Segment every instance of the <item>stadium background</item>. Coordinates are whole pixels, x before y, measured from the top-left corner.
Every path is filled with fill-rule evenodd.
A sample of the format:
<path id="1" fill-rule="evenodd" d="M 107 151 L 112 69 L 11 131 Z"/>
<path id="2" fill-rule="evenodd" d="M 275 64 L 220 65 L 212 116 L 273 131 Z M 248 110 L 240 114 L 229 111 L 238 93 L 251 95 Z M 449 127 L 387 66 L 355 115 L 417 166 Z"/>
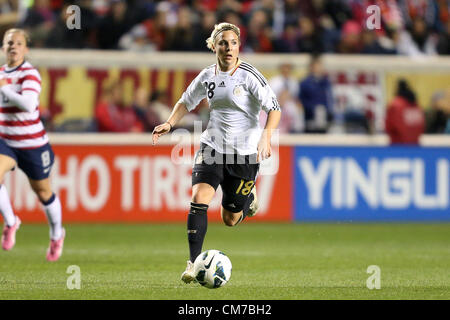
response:
<path id="1" fill-rule="evenodd" d="M 198 134 L 192 134 L 193 120 L 205 119 L 201 111 L 182 126 L 185 136 L 164 136 L 158 146 L 151 146 L 150 132 L 97 133 L 95 110 L 106 89 L 116 82 L 122 84 L 124 104 L 131 109 L 137 89 L 143 89 L 150 95 L 158 90 L 167 94 L 166 104 L 171 107 L 189 83 L 202 68 L 214 62 L 214 54 L 205 52 L 203 37 L 210 32 L 213 22 L 225 17 L 236 19 L 245 31 L 241 57 L 255 66 L 269 79 L 277 75 L 280 64 L 288 62 L 293 65 L 293 75 L 299 82 L 306 77 L 311 53 L 321 52 L 325 69 L 332 83 L 336 118 L 328 134 L 281 133 L 275 137 L 274 156 L 264 164 L 257 186 L 261 207 L 260 214 L 244 223 L 226 245 L 221 240 L 229 235 L 222 225 L 211 223 L 206 245 L 230 251 L 237 266 L 233 286 L 215 296 L 189 292 L 189 297 L 246 299 L 250 297 L 276 299 L 317 298 L 369 298 L 365 293 L 342 294 L 338 286 L 352 290 L 359 285 L 345 268 L 364 268 L 374 261 L 384 263 L 391 276 L 385 283 L 395 289 L 384 291 L 383 298 L 448 298 L 448 222 L 450 218 L 450 136 L 443 131 L 425 131 L 418 146 L 390 146 L 384 127 L 386 107 L 395 95 L 398 79 L 407 79 L 416 94 L 419 106 L 428 114 L 435 111 L 436 95 L 444 96 L 444 121 L 450 113 L 450 60 L 448 54 L 449 1 L 357 1 L 349 0 L 321 1 L 290 1 L 51 1 L 2 1 L 2 27 L 21 26 L 31 31 L 32 43 L 29 59 L 42 75 L 41 113 L 56 154 L 56 162 L 52 171 L 52 182 L 62 201 L 64 222 L 70 232 L 63 261 L 85 262 L 88 246 L 93 265 L 84 264 L 93 274 L 87 276 L 86 296 L 76 296 L 52 287 L 56 271 L 35 263 L 43 258 L 31 252 L 45 227 L 45 217 L 22 172 L 15 169 L 4 180 L 14 207 L 24 223 L 21 236 L 27 251 L 16 250 L 19 258 L 31 267 L 40 280 L 22 285 L 23 278 L 20 272 L 10 280 L 10 260 L 3 265 L 1 297 L 10 298 L 127 298 L 186 299 L 184 288 L 178 287 L 179 265 L 186 253 L 184 228 L 190 200 L 190 175 L 192 155 L 198 145 Z M 412 20 L 422 18 L 427 24 L 427 35 L 435 45 L 431 52 L 410 41 L 410 47 L 397 47 L 395 40 L 399 31 L 412 33 Z M 142 46 L 140 41 L 124 42 L 128 47 L 120 46 L 120 36 L 111 40 L 107 33 L 143 37 L 138 23 L 156 23 L 160 18 L 167 23 L 167 42 L 150 33 Z M 253 273 L 245 273 L 250 267 L 259 278 L 257 283 L 266 285 L 264 279 L 273 276 L 288 289 L 255 291 L 255 296 L 247 293 L 252 287 Z M 365 9 L 372 3 L 382 8 L 381 31 L 365 30 Z M 67 30 L 65 10 L 70 3 L 81 6 L 81 30 Z M 175 41 L 170 37 L 184 29 L 201 38 L 201 49 Z M 338 116 L 349 111 L 370 122 L 369 128 L 348 125 Z M 348 46 L 345 35 L 355 36 L 355 21 L 360 34 L 374 35 L 370 43 Z M 128 19 L 122 24 L 109 24 L 113 7 L 125 4 Z M 280 46 L 284 35 L 289 35 L 293 28 L 299 36 L 295 43 L 310 43 L 312 47 Z M 208 213 L 211 222 L 219 222 L 220 189 Z M 275 15 L 285 3 L 285 18 L 294 19 L 279 29 Z M 173 161 L 180 140 L 188 152 L 179 164 Z M 422 224 L 363 224 L 354 222 L 426 222 Z M 149 280 L 154 291 L 142 291 L 150 269 L 155 276 Z M 201 33 L 203 15 L 210 17 L 213 12 L 215 20 L 207 20 L 208 31 Z M 252 31 L 259 22 L 264 33 L 252 38 Z M 300 225 L 291 222 L 331 222 L 336 224 Z M 109 281 L 111 267 L 118 274 L 117 283 Z M 266 274 L 268 259 L 274 263 L 273 274 Z M 394 288 L 405 285 L 410 291 L 400 293 Z M 146 265 L 145 273 L 138 273 L 136 265 Z M 332 283 L 332 289 L 321 292 L 323 284 Z M 252 22 L 261 18 L 260 10 L 268 13 L 265 20 Z M 429 296 L 420 287 L 436 290 Z M 126 244 L 117 242 L 117 238 L 134 241 Z M 324 274 L 336 274 L 336 279 L 324 278 Z M 284 266 L 289 266 L 302 274 L 292 273 Z M 138 11 L 145 17 L 131 18 Z M 245 242 L 250 254 L 241 250 Z M 44 286 L 46 294 L 36 296 Z M 64 274 L 56 280 L 65 283 Z"/>
<path id="2" fill-rule="evenodd" d="M 422 136 L 422 146 L 403 148 L 390 147 L 384 132 L 386 107 L 396 94 L 397 81 L 406 79 L 416 94 L 419 106 L 428 114 L 435 111 L 436 95 L 448 95 L 450 88 L 450 61 L 445 50 L 448 40 L 448 2 L 443 1 L 204 1 L 40 1 L 5 2 L 3 18 L 16 14 L 16 23 L 4 22 L 3 27 L 17 25 L 29 30 L 32 50 L 28 58 L 41 72 L 43 86 L 40 109 L 58 158 L 52 173 L 54 189 L 61 194 L 66 222 L 101 221 L 184 221 L 189 204 L 190 162 L 173 163 L 171 156 L 174 139 L 164 139 L 164 146 L 151 147 L 148 125 L 140 134 L 127 132 L 120 134 L 97 133 L 96 113 L 109 87 L 117 83 L 122 87 L 123 106 L 134 112 L 138 90 L 148 94 L 164 92 L 167 111 L 175 103 L 190 82 L 204 66 L 214 63 L 214 54 L 205 53 L 204 38 L 198 44 L 197 36 L 206 38 L 215 22 L 224 19 L 237 23 L 242 29 L 241 58 L 253 64 L 270 80 L 278 75 L 280 64 L 290 64 L 293 68 L 292 77 L 301 82 L 308 74 L 309 54 L 321 53 L 325 71 L 332 84 L 334 119 L 327 135 L 306 135 L 301 129 L 285 128 L 279 132 L 275 158 L 265 167 L 273 167 L 269 175 L 261 173 L 257 188 L 262 204 L 261 214 L 252 221 L 290 221 L 449 220 L 449 137 L 445 135 Z M 24 221 L 44 221 L 37 201 L 20 171 L 15 171 L 5 180 L 16 210 L 20 211 Z M 196 112 L 181 125 L 192 132 L 195 119 L 206 123 L 205 106 L 202 102 Z M 372 13 L 366 9 L 375 4 L 380 10 L 380 24 L 376 30 L 369 30 L 366 23 Z M 218 220 L 219 193 L 212 207 L 211 220 Z M 313 185 L 321 173 L 325 175 L 321 185 Z M 426 23 L 425 34 L 419 32 L 419 22 Z M 80 29 L 69 29 L 68 24 L 78 22 Z M 140 114 L 153 108 L 151 99 Z M 345 116 L 350 114 L 356 120 L 352 125 Z M 442 109 L 448 108 L 449 100 L 447 96 Z M 121 131 L 136 131 L 134 127 Z M 79 10 L 69 9 L 75 4 Z"/>

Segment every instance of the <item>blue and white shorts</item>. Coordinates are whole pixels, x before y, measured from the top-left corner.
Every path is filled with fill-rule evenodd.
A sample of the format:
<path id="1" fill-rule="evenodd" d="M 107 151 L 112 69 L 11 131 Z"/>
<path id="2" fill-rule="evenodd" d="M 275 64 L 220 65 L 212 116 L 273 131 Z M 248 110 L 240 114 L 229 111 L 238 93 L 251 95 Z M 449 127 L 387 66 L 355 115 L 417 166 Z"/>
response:
<path id="1" fill-rule="evenodd" d="M 25 149 L 13 148 L 7 145 L 4 140 L 0 139 L 0 154 L 7 155 L 15 160 L 18 166 L 27 176 L 29 178 L 33 180 L 42 180 L 48 178 L 50 174 L 51 168 L 54 162 L 54 154 L 52 149 L 49 143 L 37 148 L 29 149 Z"/>

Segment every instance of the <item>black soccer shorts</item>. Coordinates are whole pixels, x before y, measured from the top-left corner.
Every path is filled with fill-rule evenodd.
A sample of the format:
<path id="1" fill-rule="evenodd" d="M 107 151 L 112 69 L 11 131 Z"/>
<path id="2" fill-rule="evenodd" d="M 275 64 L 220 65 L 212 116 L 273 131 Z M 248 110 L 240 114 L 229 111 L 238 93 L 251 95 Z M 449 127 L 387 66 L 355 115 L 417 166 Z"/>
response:
<path id="1" fill-rule="evenodd" d="M 223 193 L 222 202 L 222 206 L 229 211 L 234 212 L 241 212 L 254 186 L 259 168 L 259 163 L 256 163 L 256 154 L 252 155 L 223 154 L 219 153 L 208 145 L 202 143 L 199 150 L 195 156 L 194 165 L 192 173 L 192 186 L 199 183 L 206 183 L 212 186 L 216 190 L 220 184 Z"/>

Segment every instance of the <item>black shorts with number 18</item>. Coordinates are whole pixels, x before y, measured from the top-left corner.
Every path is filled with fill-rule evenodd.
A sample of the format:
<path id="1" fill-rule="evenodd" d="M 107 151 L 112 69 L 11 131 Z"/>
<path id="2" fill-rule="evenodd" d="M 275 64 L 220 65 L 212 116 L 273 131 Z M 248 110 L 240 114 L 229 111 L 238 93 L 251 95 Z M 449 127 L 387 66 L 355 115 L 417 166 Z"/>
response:
<path id="1" fill-rule="evenodd" d="M 222 206 L 226 209 L 232 212 L 238 212 L 242 210 L 254 186 L 257 174 L 259 169 L 259 165 L 256 161 L 256 154 L 249 155 L 225 154 L 221 154 L 209 146 L 202 143 L 199 150 L 196 154 L 194 164 L 192 175 L 192 185 L 200 183 L 206 183 L 212 186 L 216 190 L 220 184 L 223 193 Z"/>

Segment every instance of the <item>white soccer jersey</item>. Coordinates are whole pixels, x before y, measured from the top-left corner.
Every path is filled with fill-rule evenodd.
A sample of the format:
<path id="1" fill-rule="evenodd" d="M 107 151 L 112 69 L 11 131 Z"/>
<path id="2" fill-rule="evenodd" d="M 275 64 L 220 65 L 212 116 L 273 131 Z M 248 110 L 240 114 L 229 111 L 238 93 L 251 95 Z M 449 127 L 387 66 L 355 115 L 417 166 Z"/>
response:
<path id="1" fill-rule="evenodd" d="M 10 147 L 17 148 L 36 148 L 48 143 L 48 137 L 41 121 L 38 107 L 39 103 L 39 95 L 41 91 L 41 78 L 39 72 L 29 62 L 24 62 L 20 66 L 13 68 L 9 68 L 5 65 L 0 68 L 0 78 L 6 78 L 9 84 L 4 86 L 0 90 L 0 136 Z"/>
<path id="2" fill-rule="evenodd" d="M 207 98 L 210 109 L 210 118 L 207 128 L 202 134 L 200 141 L 210 146 L 221 153 L 235 153 L 243 155 L 253 154 L 257 153 L 257 146 L 261 136 L 262 130 L 259 124 L 259 114 L 262 109 L 268 113 L 273 110 L 281 111 L 276 96 L 261 73 L 249 64 L 239 60 L 237 66 L 229 72 L 222 72 L 215 64 L 203 69 L 187 88 L 178 102 L 185 104 L 189 111 L 193 110 L 203 98 Z"/>

